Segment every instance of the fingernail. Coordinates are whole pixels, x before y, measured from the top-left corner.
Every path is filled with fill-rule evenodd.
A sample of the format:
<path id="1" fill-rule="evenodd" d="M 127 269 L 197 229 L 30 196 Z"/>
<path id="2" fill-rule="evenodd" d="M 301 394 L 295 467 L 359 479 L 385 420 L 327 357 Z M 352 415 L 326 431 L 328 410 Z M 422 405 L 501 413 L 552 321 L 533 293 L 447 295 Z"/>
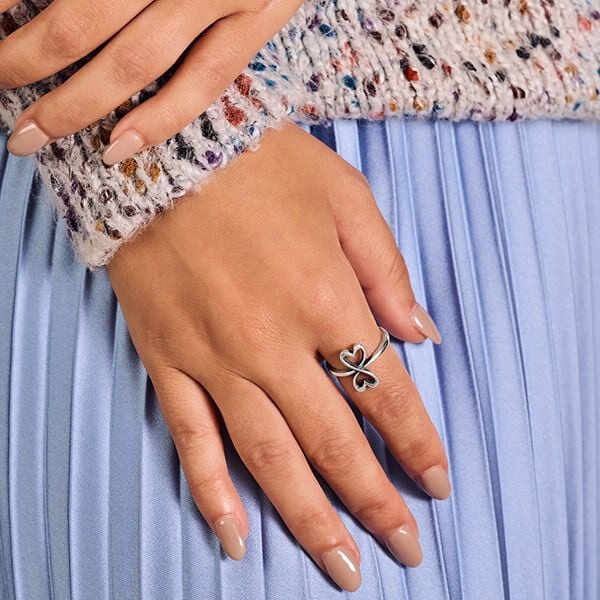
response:
<path id="1" fill-rule="evenodd" d="M 421 334 L 430 339 L 436 344 L 440 344 L 442 340 L 441 335 L 435 323 L 429 314 L 418 302 L 413 309 L 411 315 L 411 319 L 415 327 L 418 329 Z"/>
<path id="2" fill-rule="evenodd" d="M 246 551 L 246 544 L 241 534 L 241 530 L 235 517 L 228 517 L 217 520 L 214 524 L 214 530 L 220 542 L 223 549 L 229 557 L 235 560 L 242 559 Z"/>
<path id="3" fill-rule="evenodd" d="M 14 130 L 7 143 L 7 148 L 12 154 L 20 156 L 25 156 L 33 153 L 37 151 L 47 144 L 51 139 L 46 135 L 34 121 L 30 119 L 25 121 L 18 127 Z"/>
<path id="4" fill-rule="evenodd" d="M 406 527 L 400 527 L 387 537 L 385 540 L 387 547 L 397 560 L 409 567 L 417 567 L 422 561 L 422 549 L 416 536 Z"/>
<path id="5" fill-rule="evenodd" d="M 132 156 L 141 150 L 144 146 L 144 141 L 141 135 L 136 130 L 128 130 L 123 133 L 108 146 L 103 155 L 102 159 L 104 163 L 110 166 L 118 163 Z"/>
<path id="6" fill-rule="evenodd" d="M 424 490 L 431 496 L 437 499 L 444 500 L 451 494 L 451 486 L 448 475 L 445 469 L 440 466 L 434 466 L 425 471 L 420 477 L 420 483 Z"/>
<path id="7" fill-rule="evenodd" d="M 339 546 L 323 555 L 322 559 L 328 574 L 338 586 L 345 590 L 352 592 L 357 590 L 361 584 L 361 577 L 359 567 L 352 559 L 349 551 Z"/>

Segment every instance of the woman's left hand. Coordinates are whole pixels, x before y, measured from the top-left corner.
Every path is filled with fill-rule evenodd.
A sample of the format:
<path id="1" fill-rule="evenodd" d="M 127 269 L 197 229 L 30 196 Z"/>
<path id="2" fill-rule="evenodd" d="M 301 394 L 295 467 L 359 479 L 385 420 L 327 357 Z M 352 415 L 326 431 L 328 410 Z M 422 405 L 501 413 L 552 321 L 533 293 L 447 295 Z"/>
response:
<path id="1" fill-rule="evenodd" d="M 15 154 L 30 154 L 53 140 L 67 136 L 99 120 L 157 79 L 183 57 L 175 73 L 157 94 L 126 115 L 112 132 L 111 144 L 119 139 L 130 147 L 131 155 L 146 147 L 158 144 L 176 134 L 205 110 L 244 69 L 264 44 L 284 26 L 301 4 L 301 0 L 221 0 L 214 2 L 190 0 L 54 0 L 43 12 L 7 37 L 0 45 L 0 89 L 16 88 L 44 79 L 66 68 L 105 44 L 98 54 L 65 82 L 42 97 L 19 116 L 8 149 Z M 0 0 L 0 13 L 18 4 L 20 0 Z M 111 156 L 107 150 L 105 161 L 111 165 Z"/>

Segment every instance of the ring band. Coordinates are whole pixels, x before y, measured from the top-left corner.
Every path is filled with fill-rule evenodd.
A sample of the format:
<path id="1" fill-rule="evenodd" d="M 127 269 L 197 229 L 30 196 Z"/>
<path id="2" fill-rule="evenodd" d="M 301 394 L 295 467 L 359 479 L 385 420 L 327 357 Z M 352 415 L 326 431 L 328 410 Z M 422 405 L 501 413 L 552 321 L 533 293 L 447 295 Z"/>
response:
<path id="1" fill-rule="evenodd" d="M 367 358 L 365 347 L 359 343 L 355 343 L 352 349 L 343 349 L 339 354 L 340 363 L 341 361 L 348 369 L 337 369 L 325 361 L 326 369 L 333 375 L 337 377 L 344 377 L 354 375 L 353 380 L 353 387 L 358 392 L 363 392 L 368 388 L 374 388 L 378 386 L 380 382 L 379 378 L 367 368 L 385 351 L 388 346 L 390 341 L 389 333 L 383 327 L 379 326 L 382 335 L 380 343 L 376 350 Z M 356 359 L 360 353 L 360 360 Z"/>

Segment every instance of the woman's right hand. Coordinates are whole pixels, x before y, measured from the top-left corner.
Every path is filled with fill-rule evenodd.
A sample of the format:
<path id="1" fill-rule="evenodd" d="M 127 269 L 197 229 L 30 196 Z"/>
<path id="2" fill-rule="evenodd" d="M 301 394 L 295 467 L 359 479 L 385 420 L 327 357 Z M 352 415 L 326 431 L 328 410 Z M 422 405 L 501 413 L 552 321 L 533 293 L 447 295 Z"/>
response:
<path id="1" fill-rule="evenodd" d="M 313 464 L 356 518 L 402 562 L 415 567 L 421 560 L 417 523 L 403 499 L 386 476 L 348 404 L 319 362 L 324 358 L 340 368 L 339 351 L 361 341 L 370 355 L 380 342 L 379 323 L 397 338 L 418 343 L 427 336 L 439 343 L 439 333 L 425 311 L 416 303 L 402 257 L 363 177 L 326 146 L 293 124 L 266 134 L 258 151 L 247 153 L 215 175 L 197 196 L 182 200 L 118 252 L 107 269 L 135 345 L 153 383 L 195 501 L 227 553 L 234 558 L 242 558 L 249 527 L 246 512 L 228 473 L 219 426 L 219 413 L 240 456 L 292 532 L 314 560 L 344 589 L 355 590 L 360 584 L 360 554 L 356 544 L 310 469 Z M 361 393 L 354 390 L 350 377 L 339 378 L 347 394 L 383 437 L 390 451 L 410 476 L 435 498 L 449 496 L 448 464 L 443 445 L 404 366 L 392 347 L 371 366 L 381 383 Z"/>

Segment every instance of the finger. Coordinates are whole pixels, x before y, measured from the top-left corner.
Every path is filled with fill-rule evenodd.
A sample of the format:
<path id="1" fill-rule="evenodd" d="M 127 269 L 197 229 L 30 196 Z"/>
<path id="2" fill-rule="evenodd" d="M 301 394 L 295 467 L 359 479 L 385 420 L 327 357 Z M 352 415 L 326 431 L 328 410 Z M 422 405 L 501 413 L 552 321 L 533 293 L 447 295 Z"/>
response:
<path id="1" fill-rule="evenodd" d="M 242 460 L 281 516 L 292 533 L 320 567 L 341 587 L 352 592 L 360 586 L 360 555 L 355 542 L 321 488 L 281 414 L 268 396 L 250 381 L 239 379 L 235 383 L 221 384 L 214 390 L 209 388 L 220 409 L 232 440 Z"/>
<path id="2" fill-rule="evenodd" d="M 450 493 L 447 457 L 441 440 L 412 381 L 395 349 L 391 345 L 366 369 L 378 379 L 377 387 L 366 387 L 364 391 L 357 391 L 353 384 L 355 376 L 339 377 L 340 383 L 359 409 L 381 434 L 390 450 L 406 471 L 428 493 L 435 498 L 446 499 Z M 344 290 L 339 290 L 339 312 L 344 318 L 334 319 L 329 327 L 322 326 L 318 350 L 330 365 L 338 369 L 349 369 L 340 359 L 340 352 L 344 349 L 352 350 L 358 341 L 365 347 L 365 359 L 371 356 L 380 343 L 382 335 L 359 288 Z M 353 357 L 346 359 L 355 364 L 361 363 L 362 354 L 358 349 Z M 360 374 L 356 383 L 361 384 L 365 378 L 365 374 Z M 369 374 L 366 378 L 374 383 Z"/>
<path id="3" fill-rule="evenodd" d="M 4 12 L 11 8 L 20 2 L 22 0 L 0 0 L 0 13 Z"/>
<path id="4" fill-rule="evenodd" d="M 192 495 L 201 513 L 220 541 L 224 551 L 232 558 L 238 560 L 242 558 L 246 550 L 245 540 L 248 534 L 248 521 L 244 507 L 228 473 L 218 419 L 211 400 L 199 384 L 181 371 L 170 368 L 164 371 L 154 372 L 151 376 L 164 417 L 174 442 Z"/>
<path id="5" fill-rule="evenodd" d="M 428 337 L 436 344 L 441 343 L 441 335 L 434 321 L 424 308 L 416 301 L 405 262 L 398 248 L 394 237 L 386 221 L 378 208 L 367 181 L 362 175 L 358 174 L 356 178 L 350 179 L 352 185 L 342 194 L 335 194 L 331 202 L 340 243 L 359 280 L 369 304 L 378 321 L 396 337 L 405 341 L 419 342 Z"/>
<path id="6" fill-rule="evenodd" d="M 264 44 L 277 30 L 272 23 L 285 23 L 291 16 L 294 3 L 274 2 L 266 13 L 256 14 L 238 13 L 227 17 L 216 23 L 196 42 L 172 78 L 151 98 L 130 112 L 117 124 L 111 135 L 111 144 L 102 157 L 107 164 L 119 163 L 145 147 L 156 145 L 173 136 L 193 121 L 210 106 L 213 102 L 239 75 Z M 244 86 L 245 82 L 241 80 L 237 85 Z"/>
<path id="7" fill-rule="evenodd" d="M 289 368 L 284 368 L 287 377 L 273 381 L 272 377 L 260 385 L 277 405 L 308 459 L 336 492 L 338 496 L 359 521 L 374 535 L 386 544 L 396 558 L 408 566 L 417 566 L 422 561 L 422 553 L 418 538 L 418 526 L 406 503 L 390 481 L 373 451 L 347 402 L 313 357 L 307 357 L 307 361 L 299 361 L 294 368 L 299 370 L 296 377 Z"/>
<path id="8" fill-rule="evenodd" d="M 134 109 L 117 124 L 111 135 L 111 142 L 103 156 L 104 162 L 109 165 L 118 163 L 130 157 L 146 147 L 156 145 L 175 135 L 207 109 L 211 104 L 243 70 L 257 49 L 245 46 L 247 39 L 254 30 L 250 27 L 232 35 L 230 26 L 232 22 L 244 19 L 244 15 L 233 15 L 216 24 L 195 43 L 175 73 L 156 94 Z M 219 50 L 210 52 L 205 51 L 206 45 Z"/>
<path id="9" fill-rule="evenodd" d="M 41 98 L 22 113 L 17 120 L 15 130 L 8 143 L 9 150 L 16 155 L 28 154 L 37 151 L 50 140 L 61 138 L 85 127 L 103 117 L 167 71 L 179 58 L 201 30 L 220 17 L 223 10 L 222 3 L 206 3 L 206 10 L 193 10 L 195 3 L 185 3 L 174 12 L 170 0 L 156 0 L 121 32 L 92 60 L 76 72 L 70 79 Z M 32 133 L 32 126 L 37 129 Z"/>
<path id="10" fill-rule="evenodd" d="M 79 0 L 55 0 L 49 6 L 33 19 L 13 33 L 0 44 L 0 88 L 20 87 L 45 78 L 58 72 L 87 55 L 115 34 L 153 0 L 131 0 L 118 4 L 113 0 L 97 0 L 93 2 L 83 2 Z M 5 10 L 1 4 L 0 10 Z"/>

